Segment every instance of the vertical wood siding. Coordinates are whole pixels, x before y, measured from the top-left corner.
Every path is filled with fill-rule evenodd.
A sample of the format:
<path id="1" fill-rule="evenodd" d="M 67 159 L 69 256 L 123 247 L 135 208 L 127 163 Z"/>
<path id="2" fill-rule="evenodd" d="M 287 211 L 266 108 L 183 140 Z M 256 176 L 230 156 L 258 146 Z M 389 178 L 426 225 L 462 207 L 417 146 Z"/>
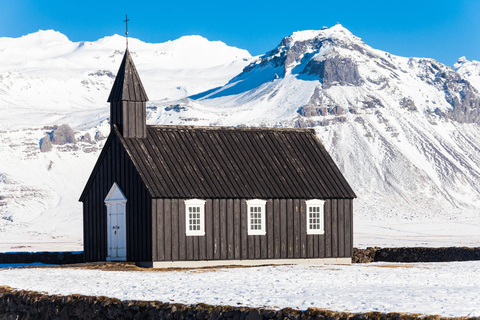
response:
<path id="1" fill-rule="evenodd" d="M 205 236 L 185 236 L 185 212 L 184 199 L 152 199 L 152 205 L 154 211 L 152 220 L 156 222 L 156 230 L 152 231 L 154 252 L 153 256 L 155 261 L 196 260 L 270 259 L 309 258 L 340 257 L 351 257 L 353 251 L 352 224 L 353 212 L 352 199 L 327 199 L 325 206 L 325 235 L 306 235 L 306 205 L 304 199 L 268 199 L 266 206 L 266 235 L 248 235 L 247 228 L 247 213 L 246 199 L 207 199 L 205 207 Z"/>
<path id="2" fill-rule="evenodd" d="M 147 138 L 146 125 L 146 106 L 145 102 L 131 101 L 116 101 L 110 103 L 111 124 L 117 124 L 119 130 L 125 138 Z"/>
<path id="3" fill-rule="evenodd" d="M 157 231 L 159 226 L 163 229 L 163 225 L 156 222 L 156 229 L 152 228 L 152 204 L 151 197 L 129 157 L 127 156 L 124 148 L 116 136 L 105 144 L 106 152 L 100 160 L 99 167 L 86 196 L 83 203 L 84 213 L 84 248 L 86 261 L 104 261 L 107 256 L 107 212 L 104 200 L 114 182 L 117 182 L 127 199 L 126 215 L 127 229 L 127 260 L 132 261 L 148 261 L 152 259 L 152 231 Z M 164 255 L 164 248 L 154 248 L 157 255 Z M 162 229 L 162 234 L 166 233 Z"/>

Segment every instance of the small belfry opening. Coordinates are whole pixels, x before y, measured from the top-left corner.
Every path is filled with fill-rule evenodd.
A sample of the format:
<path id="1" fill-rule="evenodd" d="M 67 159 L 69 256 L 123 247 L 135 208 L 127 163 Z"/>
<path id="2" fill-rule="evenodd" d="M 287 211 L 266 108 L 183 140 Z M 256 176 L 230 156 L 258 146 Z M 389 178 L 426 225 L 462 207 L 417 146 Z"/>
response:
<path id="1" fill-rule="evenodd" d="M 104 201 L 107 208 L 107 261 L 126 261 L 127 257 L 126 244 L 126 207 L 127 199 L 116 182 L 115 181 Z"/>

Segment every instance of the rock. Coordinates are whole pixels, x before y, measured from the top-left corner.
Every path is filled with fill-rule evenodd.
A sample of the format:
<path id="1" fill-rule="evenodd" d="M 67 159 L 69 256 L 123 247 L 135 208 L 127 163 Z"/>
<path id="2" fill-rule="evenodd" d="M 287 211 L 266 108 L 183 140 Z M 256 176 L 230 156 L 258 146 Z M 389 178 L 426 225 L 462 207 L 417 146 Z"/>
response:
<path id="1" fill-rule="evenodd" d="M 413 100 L 409 98 L 405 97 L 401 99 L 399 103 L 401 107 L 406 108 L 410 111 L 416 111 L 417 109 Z"/>
<path id="2" fill-rule="evenodd" d="M 353 248 L 353 252 L 352 263 L 370 263 L 375 261 L 376 252 L 376 248 L 372 248 L 370 247 L 366 249 L 363 249 Z"/>
<path id="3" fill-rule="evenodd" d="M 50 136 L 49 135 L 45 135 L 45 137 L 40 140 L 40 151 L 42 152 L 46 152 L 51 151 L 52 147 L 52 142 L 51 144 Z"/>
<path id="4" fill-rule="evenodd" d="M 327 89 L 335 85 L 345 86 L 346 85 L 359 86 L 363 84 L 364 82 L 360 75 L 357 65 L 351 58 L 346 58 L 335 55 L 331 57 L 329 57 L 325 60 L 319 61 L 313 59 L 308 62 L 302 73 L 306 73 L 309 75 L 316 75 L 322 80 L 323 88 Z"/>
<path id="5" fill-rule="evenodd" d="M 104 140 L 105 138 L 105 136 L 99 131 L 98 131 L 95 136 L 95 140 L 98 141 Z"/>
<path id="6" fill-rule="evenodd" d="M 81 141 L 87 143 L 91 144 L 95 144 L 95 143 L 92 139 L 90 134 L 87 132 L 86 134 L 81 137 Z"/>
<path id="7" fill-rule="evenodd" d="M 259 309 L 251 309 L 248 313 L 245 318 L 245 320 L 259 320 L 264 319 L 258 310 Z"/>
<path id="8" fill-rule="evenodd" d="M 52 136 L 52 143 L 58 145 L 63 145 L 68 143 L 72 143 L 75 144 L 76 140 L 73 129 L 68 125 L 67 124 L 63 124 L 57 129 L 53 131 Z"/>

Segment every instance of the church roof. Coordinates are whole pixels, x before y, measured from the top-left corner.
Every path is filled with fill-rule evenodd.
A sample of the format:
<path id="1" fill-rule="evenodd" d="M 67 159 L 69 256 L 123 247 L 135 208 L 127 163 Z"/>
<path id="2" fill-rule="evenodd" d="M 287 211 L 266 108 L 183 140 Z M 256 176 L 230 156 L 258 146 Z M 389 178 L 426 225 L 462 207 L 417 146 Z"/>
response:
<path id="1" fill-rule="evenodd" d="M 123 138 L 114 125 L 115 133 L 122 143 L 151 194 L 155 198 L 244 198 L 248 199 L 287 198 L 319 199 L 334 198 L 356 198 L 355 194 L 312 129 L 221 127 L 167 126 L 147 126 L 147 139 Z"/>
<path id="2" fill-rule="evenodd" d="M 108 102 L 123 101 L 137 101 L 139 102 L 148 101 L 148 98 L 144 89 L 141 81 L 131 56 L 128 49 L 126 49 L 122 62 L 119 69 L 113 86 L 108 99 Z"/>

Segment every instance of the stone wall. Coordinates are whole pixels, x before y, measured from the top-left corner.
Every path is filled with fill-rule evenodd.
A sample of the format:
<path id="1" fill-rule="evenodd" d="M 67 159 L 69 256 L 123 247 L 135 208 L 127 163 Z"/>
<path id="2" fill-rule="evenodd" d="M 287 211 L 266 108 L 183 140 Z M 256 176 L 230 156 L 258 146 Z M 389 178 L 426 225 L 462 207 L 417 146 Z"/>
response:
<path id="1" fill-rule="evenodd" d="M 456 247 L 431 248 L 419 247 L 380 248 L 376 247 L 375 248 L 359 249 L 354 247 L 354 255 L 351 262 L 356 263 L 383 262 L 402 262 L 406 263 L 415 262 L 438 262 L 461 261 L 465 261 L 480 260 L 480 248 Z"/>
<path id="2" fill-rule="evenodd" d="M 259 320 L 263 319 L 340 320 L 411 320 L 415 319 L 434 320 L 443 319 L 439 316 L 422 316 L 417 314 L 391 313 L 384 314 L 379 312 L 359 313 L 358 314 L 332 311 L 314 308 L 310 308 L 305 311 L 300 311 L 288 308 L 280 310 L 260 309 L 243 307 L 221 306 L 215 306 L 203 304 L 191 305 L 162 303 L 157 301 L 122 301 L 114 298 L 73 295 L 65 296 L 47 295 L 36 292 L 22 291 L 16 291 L 8 287 L 0 287 L 0 319 L 10 320 L 17 319 L 116 319 L 189 319 L 193 320 L 218 319 Z"/>
<path id="3" fill-rule="evenodd" d="M 373 248 L 363 249 L 354 248 L 352 260 L 353 263 L 388 262 L 438 262 L 459 261 L 480 260 L 480 248 L 456 247 L 433 248 L 413 247 L 385 248 L 381 248 L 377 247 Z M 84 256 L 83 252 L 37 252 L 35 253 L 23 252 L 17 253 L 0 253 L 0 263 L 32 263 L 37 262 L 47 264 L 67 264 L 80 263 L 84 262 Z"/>
<path id="4" fill-rule="evenodd" d="M 7 252 L 9 253 L 0 253 L 0 263 L 4 264 L 23 263 L 32 263 L 57 264 L 68 264 L 79 263 L 84 262 L 84 256 L 83 252 L 19 252 L 13 253 Z"/>

